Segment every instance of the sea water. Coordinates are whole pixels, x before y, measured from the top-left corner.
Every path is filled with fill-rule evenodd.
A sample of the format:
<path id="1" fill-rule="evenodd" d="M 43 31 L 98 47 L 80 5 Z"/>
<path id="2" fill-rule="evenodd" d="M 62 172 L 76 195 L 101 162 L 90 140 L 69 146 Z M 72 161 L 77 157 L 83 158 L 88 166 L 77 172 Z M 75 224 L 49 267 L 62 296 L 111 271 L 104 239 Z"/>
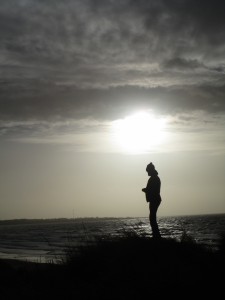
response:
<path id="1" fill-rule="evenodd" d="M 41 263 L 56 261 L 65 254 L 66 247 L 76 246 L 82 244 L 89 243 L 99 236 L 120 236 L 131 230 L 139 235 L 143 235 L 151 237 L 151 231 L 148 218 L 138 218 L 97 218 L 75 219 L 60 219 L 38 220 L 18 220 L 0 221 L 0 258 L 15 259 L 38 262 Z M 159 217 L 158 220 L 159 227 L 163 238 L 171 238 L 180 240 L 184 232 L 191 237 L 195 242 L 211 248 L 217 251 L 222 236 L 225 232 L 225 214 L 220 214 L 216 215 L 181 216 Z"/>

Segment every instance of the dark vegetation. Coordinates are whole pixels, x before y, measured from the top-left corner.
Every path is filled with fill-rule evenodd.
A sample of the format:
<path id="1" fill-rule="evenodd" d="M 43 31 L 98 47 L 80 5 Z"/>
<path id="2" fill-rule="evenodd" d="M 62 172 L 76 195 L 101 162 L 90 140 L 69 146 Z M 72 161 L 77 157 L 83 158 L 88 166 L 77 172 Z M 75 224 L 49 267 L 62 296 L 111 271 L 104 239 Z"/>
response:
<path id="1" fill-rule="evenodd" d="M 0 260 L 0 299 L 110 299 L 152 299 L 162 297 L 167 297 L 183 299 L 211 297 L 217 299 L 225 299 L 225 237 L 221 238 L 221 246 L 219 250 L 215 251 L 197 244 L 189 236 L 184 233 L 180 240 L 168 239 L 154 240 L 144 235 L 140 236 L 131 231 L 119 237 L 100 237 L 93 243 L 75 248 L 71 246 L 65 249 L 65 257 L 59 258 L 58 263 L 41 264 L 11 260 Z"/>

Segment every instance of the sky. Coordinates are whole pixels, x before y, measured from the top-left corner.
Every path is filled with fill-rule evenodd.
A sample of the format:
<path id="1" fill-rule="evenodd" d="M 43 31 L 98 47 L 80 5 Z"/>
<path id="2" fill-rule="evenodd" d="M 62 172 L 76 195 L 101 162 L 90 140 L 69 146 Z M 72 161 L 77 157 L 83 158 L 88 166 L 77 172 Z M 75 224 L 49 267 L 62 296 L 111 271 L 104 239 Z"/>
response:
<path id="1" fill-rule="evenodd" d="M 225 213 L 225 18 L 225 2 L 218 0 L 169 0 L 63 0 L 1 0 L 0 13 L 0 219 L 96 217 L 148 217 L 148 207 L 141 189 L 146 186 L 148 178 L 145 168 L 148 163 L 153 162 L 161 180 L 162 203 L 158 211 L 159 216 Z"/>

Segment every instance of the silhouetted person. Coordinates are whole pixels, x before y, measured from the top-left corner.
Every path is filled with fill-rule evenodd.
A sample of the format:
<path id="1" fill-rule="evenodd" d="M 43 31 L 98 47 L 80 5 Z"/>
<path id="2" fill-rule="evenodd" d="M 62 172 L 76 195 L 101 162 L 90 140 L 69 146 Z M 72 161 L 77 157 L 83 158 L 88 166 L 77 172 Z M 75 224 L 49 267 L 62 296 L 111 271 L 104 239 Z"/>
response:
<path id="1" fill-rule="evenodd" d="M 145 192 L 146 197 L 146 201 L 149 202 L 149 212 L 150 210 L 149 218 L 150 224 L 152 231 L 153 238 L 159 238 L 161 237 L 157 222 L 157 211 L 159 206 L 161 202 L 160 190 L 161 186 L 161 181 L 159 177 L 158 178 L 158 173 L 155 169 L 155 166 L 151 163 L 147 165 L 146 170 L 148 174 L 150 177 L 147 184 L 146 188 L 143 188 L 142 191 Z"/>

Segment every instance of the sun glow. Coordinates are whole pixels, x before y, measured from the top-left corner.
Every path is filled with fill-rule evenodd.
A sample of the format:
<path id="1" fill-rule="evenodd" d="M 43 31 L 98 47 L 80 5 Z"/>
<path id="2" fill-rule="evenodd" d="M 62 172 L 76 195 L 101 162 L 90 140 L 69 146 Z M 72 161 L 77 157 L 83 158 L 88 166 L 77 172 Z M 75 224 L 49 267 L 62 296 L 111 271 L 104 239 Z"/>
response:
<path id="1" fill-rule="evenodd" d="M 123 119 L 117 120 L 113 122 L 113 127 L 114 135 L 116 143 L 120 146 L 121 150 L 128 153 L 132 153 L 136 154 L 148 152 L 155 149 L 156 146 L 162 143 L 165 139 L 165 130 L 166 119 L 158 119 L 151 114 L 146 112 L 140 112 L 133 115 L 127 117 Z"/>

